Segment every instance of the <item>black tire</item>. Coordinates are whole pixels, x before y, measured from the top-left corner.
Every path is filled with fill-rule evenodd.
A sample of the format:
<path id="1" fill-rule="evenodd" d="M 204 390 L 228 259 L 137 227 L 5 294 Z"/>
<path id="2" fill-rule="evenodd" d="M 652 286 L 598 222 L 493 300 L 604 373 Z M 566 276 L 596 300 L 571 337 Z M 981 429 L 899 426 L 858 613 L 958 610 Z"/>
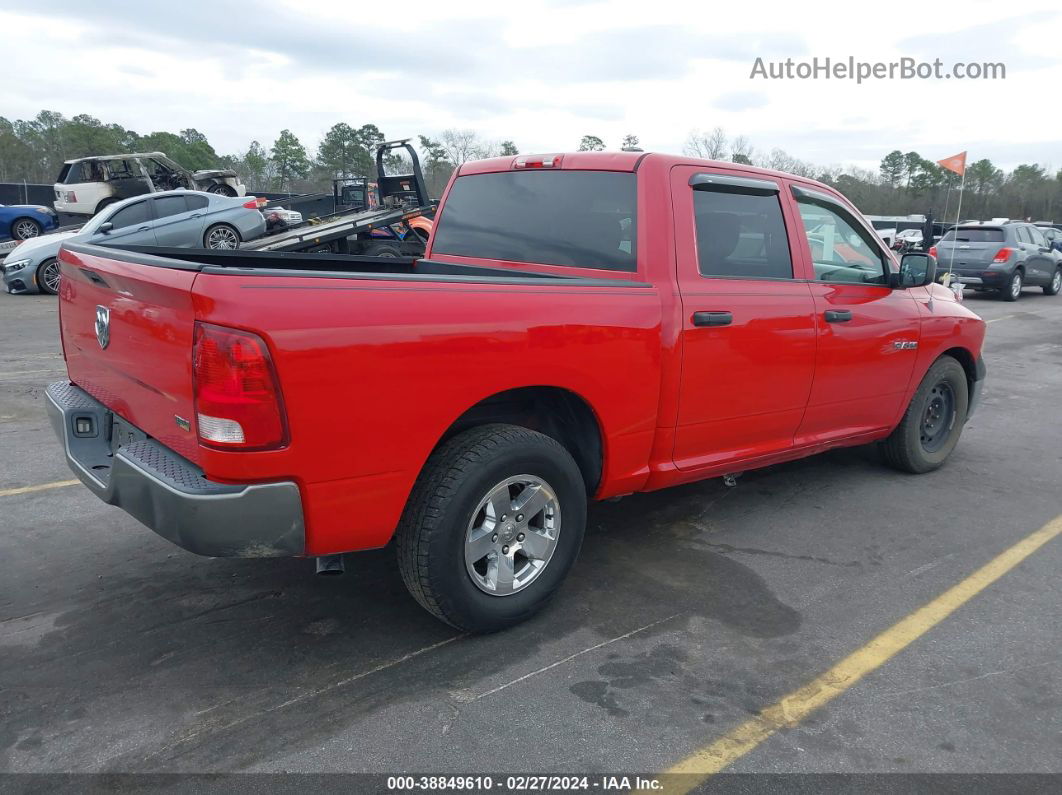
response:
<path id="1" fill-rule="evenodd" d="M 569 452 L 553 438 L 518 426 L 493 424 L 473 428 L 449 439 L 430 456 L 413 489 L 396 532 L 396 549 L 401 575 L 411 594 L 424 608 L 443 621 L 459 629 L 479 633 L 494 632 L 522 622 L 540 610 L 559 587 L 577 557 L 585 531 L 587 494 L 581 473 Z M 561 521 L 555 548 L 539 574 L 523 588 L 505 596 L 490 595 L 474 582 L 465 562 L 466 535 L 482 501 L 496 485 L 516 475 L 530 475 L 544 480 L 554 491 L 560 510 Z"/>
<path id="2" fill-rule="evenodd" d="M 111 197 L 101 200 L 95 209 L 93 215 L 99 214 L 103 210 L 110 205 L 118 201 L 118 198 Z"/>
<path id="3" fill-rule="evenodd" d="M 203 239 L 203 248 L 217 250 L 233 250 L 238 249 L 242 239 L 238 230 L 229 224 L 219 223 L 211 226 L 205 231 Z M 223 245 L 222 240 L 229 241 Z"/>
<path id="4" fill-rule="evenodd" d="M 969 388 L 965 370 L 959 362 L 950 356 L 942 356 L 931 367 L 922 380 L 898 426 L 881 445 L 885 460 L 891 466 L 902 471 L 919 474 L 937 469 L 944 463 L 956 445 L 965 423 L 969 406 Z M 936 401 L 942 400 L 950 392 L 950 410 L 933 422 L 929 411 Z M 938 435 L 927 433 L 927 425 L 931 421 Z"/>
<path id="5" fill-rule="evenodd" d="M 1058 294 L 1062 289 L 1062 266 L 1056 269 L 1051 282 L 1043 287 L 1043 291 L 1046 295 L 1053 296 Z"/>
<path id="6" fill-rule="evenodd" d="M 35 238 L 43 233 L 43 226 L 33 218 L 21 217 L 14 220 L 11 225 L 10 234 L 11 238 L 17 240 L 25 240 Z"/>
<path id="7" fill-rule="evenodd" d="M 400 246 L 393 243 L 383 242 L 378 243 L 372 243 L 367 246 L 364 251 L 364 256 L 391 257 L 399 257 L 404 256 Z"/>
<path id="8" fill-rule="evenodd" d="M 57 258 L 50 258 L 43 261 L 38 267 L 36 273 L 36 282 L 41 292 L 52 295 L 58 295 L 58 285 L 53 286 L 53 279 L 52 273 L 54 268 L 58 266 Z M 53 278 L 58 278 L 57 272 Z"/>
<path id="9" fill-rule="evenodd" d="M 1007 302 L 1012 302 L 1017 301 L 1021 294 L 1021 290 L 1024 285 L 1024 277 L 1023 272 L 1019 269 L 1015 269 L 1007 284 L 1000 292 L 1001 299 Z M 1017 287 L 1014 286 L 1017 282 Z"/>
<path id="10" fill-rule="evenodd" d="M 230 197 L 235 197 L 237 194 L 235 190 L 230 186 L 224 183 L 217 183 L 209 187 L 208 192 L 214 194 Z"/>

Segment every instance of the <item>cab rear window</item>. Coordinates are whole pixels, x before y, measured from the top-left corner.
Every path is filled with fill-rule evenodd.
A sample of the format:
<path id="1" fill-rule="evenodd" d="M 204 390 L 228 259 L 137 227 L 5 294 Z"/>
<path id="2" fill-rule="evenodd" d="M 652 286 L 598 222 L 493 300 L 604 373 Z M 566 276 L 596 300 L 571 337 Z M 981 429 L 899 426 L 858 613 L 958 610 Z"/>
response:
<path id="1" fill-rule="evenodd" d="M 536 170 L 471 175 L 457 178 L 447 197 L 432 242 L 433 253 L 486 259 L 620 271 L 636 271 L 636 174 L 630 173 L 591 171 L 540 171 Z"/>

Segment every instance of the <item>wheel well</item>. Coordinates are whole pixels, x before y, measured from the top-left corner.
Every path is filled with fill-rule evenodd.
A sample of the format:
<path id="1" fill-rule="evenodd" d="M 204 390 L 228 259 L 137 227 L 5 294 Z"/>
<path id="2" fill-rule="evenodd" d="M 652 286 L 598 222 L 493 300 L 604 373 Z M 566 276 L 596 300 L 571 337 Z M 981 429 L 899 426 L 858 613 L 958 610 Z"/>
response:
<path id="1" fill-rule="evenodd" d="M 447 430 L 438 443 L 441 444 L 454 435 L 470 428 L 489 423 L 504 423 L 524 427 L 547 435 L 561 443 L 573 457 L 580 469 L 589 495 L 595 491 L 601 477 L 603 455 L 601 431 L 597 419 L 589 405 L 580 397 L 571 391 L 556 387 L 525 387 L 498 393 L 479 402 L 462 414 Z"/>
<path id="2" fill-rule="evenodd" d="M 949 356 L 957 360 L 962 366 L 966 374 L 969 389 L 972 391 L 973 385 L 977 378 L 976 372 L 976 362 L 973 355 L 965 348 L 957 347 L 945 351 L 941 356 Z"/>

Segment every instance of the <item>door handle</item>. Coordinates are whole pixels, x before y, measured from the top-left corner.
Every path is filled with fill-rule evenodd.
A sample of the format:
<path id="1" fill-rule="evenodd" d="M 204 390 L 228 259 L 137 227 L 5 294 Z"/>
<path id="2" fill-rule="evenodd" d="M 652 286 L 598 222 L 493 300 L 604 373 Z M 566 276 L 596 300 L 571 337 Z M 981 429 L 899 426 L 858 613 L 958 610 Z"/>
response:
<path id="1" fill-rule="evenodd" d="M 137 231 L 150 231 L 151 227 L 149 226 L 142 226 L 144 227 L 139 227 Z"/>
<path id="2" fill-rule="evenodd" d="M 693 314 L 692 318 L 692 322 L 694 326 L 702 327 L 707 326 L 724 326 L 732 324 L 732 313 L 728 311 L 698 311 Z"/>
<path id="3" fill-rule="evenodd" d="M 849 322 L 852 318 L 852 313 L 848 310 L 826 310 L 824 314 L 826 322 Z"/>
<path id="4" fill-rule="evenodd" d="M 203 215 L 199 213 L 195 213 L 191 215 L 190 218 L 201 218 L 202 216 Z"/>

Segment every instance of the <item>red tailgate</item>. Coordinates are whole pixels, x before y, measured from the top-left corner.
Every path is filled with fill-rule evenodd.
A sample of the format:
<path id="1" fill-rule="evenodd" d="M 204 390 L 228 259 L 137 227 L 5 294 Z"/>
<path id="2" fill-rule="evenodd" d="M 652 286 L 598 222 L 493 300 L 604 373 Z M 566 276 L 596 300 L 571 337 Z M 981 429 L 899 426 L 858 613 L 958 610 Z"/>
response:
<path id="1" fill-rule="evenodd" d="M 61 254 L 62 282 L 60 293 L 61 330 L 70 380 L 137 427 L 186 458 L 198 463 L 199 450 L 194 431 L 191 359 L 194 323 L 191 288 L 198 271 L 137 264 L 123 251 L 121 260 L 63 250 Z M 97 335 L 98 314 L 107 332 Z"/>

